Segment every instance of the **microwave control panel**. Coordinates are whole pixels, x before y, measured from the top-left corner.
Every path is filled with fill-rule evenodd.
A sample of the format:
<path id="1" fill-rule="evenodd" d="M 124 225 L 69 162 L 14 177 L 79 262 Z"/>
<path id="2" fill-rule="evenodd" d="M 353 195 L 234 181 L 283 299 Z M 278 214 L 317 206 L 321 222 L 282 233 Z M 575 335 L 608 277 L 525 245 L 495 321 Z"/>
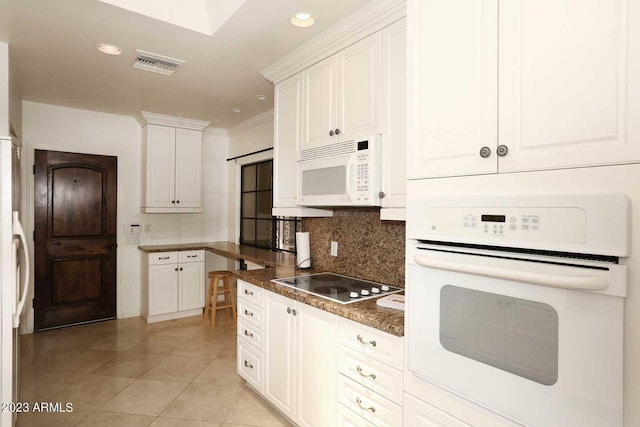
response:
<path id="1" fill-rule="evenodd" d="M 369 153 L 367 149 L 362 151 L 358 151 L 356 155 L 356 177 L 355 200 L 359 203 L 368 202 L 370 197 L 370 184 L 371 179 L 370 175 L 369 158 Z"/>

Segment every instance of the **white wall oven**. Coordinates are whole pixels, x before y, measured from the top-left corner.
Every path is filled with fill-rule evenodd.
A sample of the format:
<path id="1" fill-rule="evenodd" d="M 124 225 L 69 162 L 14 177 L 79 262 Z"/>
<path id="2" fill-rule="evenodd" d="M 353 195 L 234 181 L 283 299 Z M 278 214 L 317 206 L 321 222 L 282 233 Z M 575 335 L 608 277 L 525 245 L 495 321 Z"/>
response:
<path id="1" fill-rule="evenodd" d="M 408 368 L 415 376 L 520 424 L 535 426 L 621 426 L 623 421 L 623 307 L 627 284 L 626 258 L 630 256 L 630 201 L 625 195 L 614 193 L 506 195 L 416 198 L 409 208 L 407 258 L 408 262 L 407 311 Z"/>

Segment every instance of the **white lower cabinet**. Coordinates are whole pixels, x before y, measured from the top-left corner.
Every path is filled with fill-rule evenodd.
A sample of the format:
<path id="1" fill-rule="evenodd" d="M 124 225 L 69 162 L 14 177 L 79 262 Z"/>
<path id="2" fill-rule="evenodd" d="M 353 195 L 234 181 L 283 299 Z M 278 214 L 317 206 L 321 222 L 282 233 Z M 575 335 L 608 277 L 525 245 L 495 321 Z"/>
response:
<path id="1" fill-rule="evenodd" d="M 339 325 L 338 350 L 338 399 L 339 405 L 337 425 L 390 427 L 401 426 L 403 421 L 403 338 L 392 335 L 347 319 L 340 319 Z"/>
<path id="2" fill-rule="evenodd" d="M 445 412 L 444 412 L 433 406 L 421 401 L 410 395 L 406 394 L 404 400 L 404 420 L 403 427 L 470 427 L 471 425 L 464 422 Z"/>
<path id="3" fill-rule="evenodd" d="M 238 297 L 237 306 L 238 317 L 237 324 L 237 373 L 258 392 L 263 393 L 264 365 L 264 326 L 262 289 L 241 280 L 237 280 L 237 293 Z"/>
<path id="4" fill-rule="evenodd" d="M 264 396 L 285 415 L 300 426 L 311 426 L 318 427 L 334 425 L 336 417 L 336 384 L 337 336 L 336 315 L 326 312 L 268 291 L 265 297 L 265 367 Z"/>
<path id="5" fill-rule="evenodd" d="M 148 254 L 147 261 L 146 281 L 147 285 L 145 298 L 143 298 L 143 313 L 148 323 L 196 315 L 201 314 L 204 306 L 205 263 L 203 249 L 194 251 L 166 252 Z"/>

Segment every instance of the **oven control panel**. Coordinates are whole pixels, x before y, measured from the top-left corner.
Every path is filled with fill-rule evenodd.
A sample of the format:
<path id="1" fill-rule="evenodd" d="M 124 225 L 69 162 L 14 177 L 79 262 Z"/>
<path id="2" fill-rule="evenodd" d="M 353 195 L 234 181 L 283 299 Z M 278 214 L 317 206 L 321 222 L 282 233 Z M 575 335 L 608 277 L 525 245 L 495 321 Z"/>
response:
<path id="1" fill-rule="evenodd" d="M 625 193 L 597 193 L 562 193 L 443 195 L 436 194 L 410 198 L 407 211 L 407 223 L 406 234 L 408 239 L 513 247 L 629 257 L 631 249 L 630 229 L 631 223 L 631 201 Z"/>
<path id="2" fill-rule="evenodd" d="M 502 236 L 509 233 L 518 231 L 533 232 L 539 232 L 541 229 L 541 215 L 535 214 L 509 215 L 511 216 L 487 214 L 483 215 L 471 214 L 467 214 L 463 216 L 462 229 L 473 229 L 480 228 L 484 235 L 497 236 Z"/>
<path id="3" fill-rule="evenodd" d="M 561 243 L 584 243 L 586 236 L 586 217 L 583 209 L 570 207 L 558 208 L 550 208 L 512 207 L 506 208 L 458 207 L 430 207 L 427 211 L 430 234 L 441 234 L 464 237 L 480 237 L 503 238 L 511 240 L 520 240 L 554 242 Z"/>

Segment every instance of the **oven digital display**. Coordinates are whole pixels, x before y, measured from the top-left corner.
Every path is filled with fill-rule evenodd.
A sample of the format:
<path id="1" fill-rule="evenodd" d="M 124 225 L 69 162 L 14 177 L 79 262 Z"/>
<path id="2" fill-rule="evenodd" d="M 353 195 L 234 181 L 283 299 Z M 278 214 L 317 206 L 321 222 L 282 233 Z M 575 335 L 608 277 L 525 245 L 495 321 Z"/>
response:
<path id="1" fill-rule="evenodd" d="M 486 222 L 495 222 L 502 223 L 506 222 L 506 216 L 504 215 L 482 215 L 481 217 L 481 221 Z"/>

